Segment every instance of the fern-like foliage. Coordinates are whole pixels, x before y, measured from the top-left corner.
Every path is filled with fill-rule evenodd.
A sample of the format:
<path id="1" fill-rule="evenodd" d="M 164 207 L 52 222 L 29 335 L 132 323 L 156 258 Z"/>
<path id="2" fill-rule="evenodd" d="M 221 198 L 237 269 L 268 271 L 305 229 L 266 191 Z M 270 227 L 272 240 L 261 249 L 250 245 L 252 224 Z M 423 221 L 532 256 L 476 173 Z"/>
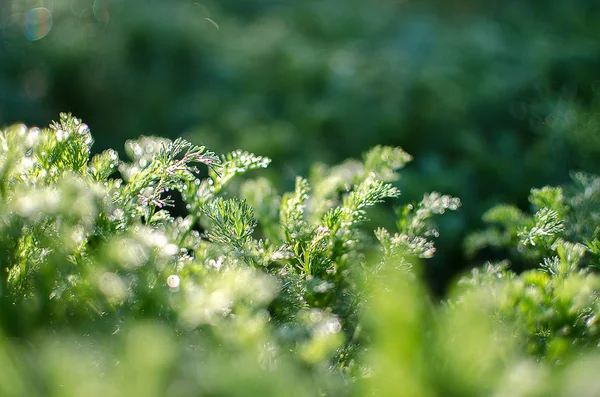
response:
<path id="1" fill-rule="evenodd" d="M 576 173 L 574 187 L 532 189 L 530 213 L 505 204 L 489 211 L 483 218 L 491 227 L 469 239 L 472 254 L 485 247 L 509 248 L 510 260 L 538 261 L 537 268 L 518 274 L 510 270 L 509 259 L 473 270 L 441 306 L 431 301 L 420 285 L 417 272 L 406 271 L 434 254 L 435 216 L 459 208 L 459 199 L 437 193 L 425 194 L 421 202 L 398 207 L 395 232 L 378 227 L 373 233 L 366 226 L 372 208 L 382 202 L 396 200 L 401 192 L 393 184 L 410 156 L 398 148 L 378 146 L 359 159 L 332 166 L 316 165 L 307 178 L 298 177 L 293 191 L 281 194 L 264 178 L 242 180 L 245 173 L 268 166 L 270 159 L 237 150 L 223 157 L 185 141 L 146 137 L 126 143 L 127 162 L 111 149 L 90 158 L 91 134 L 82 121 L 66 114 L 46 129 L 15 126 L 0 132 L 0 396 L 128 395 L 269 395 L 327 396 L 398 395 L 398 383 L 410 395 L 554 395 L 583 395 L 594 386 L 600 329 L 598 325 L 600 279 L 595 272 L 600 262 L 598 232 L 600 185 L 598 177 Z M 188 214 L 175 218 L 169 211 L 172 190 L 180 192 Z M 584 350 L 591 364 L 578 360 Z M 593 375 L 581 376 L 581 367 Z"/>
<path id="2" fill-rule="evenodd" d="M 408 204 L 395 210 L 398 217 L 396 225 L 399 231 L 393 234 L 385 229 L 381 228 L 376 231 L 376 236 L 381 244 L 383 251 L 381 264 L 388 262 L 396 263 L 400 266 L 408 268 L 413 267 L 409 258 L 431 258 L 435 252 L 433 238 L 437 238 L 439 234 L 432 219 L 436 215 L 444 214 L 447 210 L 456 210 L 462 205 L 458 198 L 433 192 L 425 195 L 418 204 Z"/>
<path id="3" fill-rule="evenodd" d="M 600 279 L 594 271 L 599 259 L 597 247 L 597 227 L 591 227 L 589 221 L 597 216 L 599 199 L 597 177 L 581 174 L 574 174 L 574 184 L 564 188 L 552 187 L 531 190 L 530 200 L 534 213 L 528 214 L 514 207 L 503 205 L 493 208 L 484 215 L 484 221 L 490 225 L 489 229 L 474 234 L 467 239 L 467 252 L 474 253 L 485 247 L 508 248 L 509 257 L 499 266 L 488 265 L 484 273 L 476 271 L 469 277 L 462 280 L 463 284 L 479 287 L 483 285 L 492 290 L 495 297 L 495 313 L 501 322 L 516 325 L 520 328 L 520 341 L 528 352 L 549 360 L 560 360 L 599 342 L 600 334 L 596 321 L 600 308 L 598 292 Z M 508 269 L 511 262 L 523 262 L 534 268 L 519 275 Z"/>
<path id="4" fill-rule="evenodd" d="M 83 121 L 63 113 L 47 130 L 18 126 L 2 131 L 0 165 L 1 220 L 0 263 L 5 273 L 0 286 L 2 328 L 19 336 L 51 319 L 115 332 L 130 318 L 141 318 L 150 313 L 172 319 L 183 333 L 205 326 L 215 327 L 257 314 L 266 307 L 274 327 L 306 335 L 299 339 L 281 335 L 274 340 L 295 353 L 297 359 L 311 365 L 326 361 L 348 369 L 360 347 L 356 338 L 361 290 L 354 279 L 365 267 L 365 255 L 376 247 L 363 229 L 370 208 L 384 200 L 397 198 L 400 192 L 390 183 L 398 178 L 397 170 L 411 158 L 399 148 L 377 147 L 365 155 L 363 162 L 353 160 L 334 167 L 321 166 L 309 179 L 298 177 L 294 191 L 279 196 L 265 179 L 230 184 L 236 178 L 249 171 L 266 167 L 271 160 L 239 150 L 222 156 L 178 138 L 174 141 L 146 136 L 126 143 L 125 152 L 131 161 L 122 161 L 115 150 L 108 150 L 90 158 L 91 134 Z M 166 209 L 173 204 L 170 191 L 180 191 L 189 215 L 175 219 Z M 235 197 L 237 189 L 248 199 Z"/>

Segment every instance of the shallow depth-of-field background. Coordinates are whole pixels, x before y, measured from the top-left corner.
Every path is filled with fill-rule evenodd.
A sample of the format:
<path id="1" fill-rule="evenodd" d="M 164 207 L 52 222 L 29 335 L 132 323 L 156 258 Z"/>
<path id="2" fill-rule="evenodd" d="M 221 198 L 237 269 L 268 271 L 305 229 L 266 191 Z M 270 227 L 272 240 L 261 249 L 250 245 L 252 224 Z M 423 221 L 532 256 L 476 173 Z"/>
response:
<path id="1" fill-rule="evenodd" d="M 182 136 L 219 152 L 240 148 L 273 158 L 269 174 L 277 186 L 291 188 L 296 175 L 307 175 L 313 162 L 332 164 L 356 156 L 376 144 L 398 145 L 416 157 L 398 184 L 406 201 L 419 200 L 424 192 L 435 190 L 461 197 L 464 209 L 441 220 L 440 230 L 447 236 L 438 243 L 439 255 L 426 269 L 433 286 L 442 287 L 456 270 L 478 261 L 463 254 L 462 241 L 469 231 L 479 227 L 482 212 L 498 202 L 512 202 L 526 209 L 529 187 L 567 182 L 571 170 L 599 171 L 600 146 L 600 3 L 590 0 L 552 1 L 428 1 L 356 0 L 298 1 L 276 0 L 213 1 L 171 0 L 58 0 L 52 1 L 6 0 L 0 6 L 0 126 L 22 121 L 30 125 L 44 125 L 61 111 L 69 111 L 87 121 L 95 135 L 94 151 L 123 147 L 124 140 L 142 135 Z"/>

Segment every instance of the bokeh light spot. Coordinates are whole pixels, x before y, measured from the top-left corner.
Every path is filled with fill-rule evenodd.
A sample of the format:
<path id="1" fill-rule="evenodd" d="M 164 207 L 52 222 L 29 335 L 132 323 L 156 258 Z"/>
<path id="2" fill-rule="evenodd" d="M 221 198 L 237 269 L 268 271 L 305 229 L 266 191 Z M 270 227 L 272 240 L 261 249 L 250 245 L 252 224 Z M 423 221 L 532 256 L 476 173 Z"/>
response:
<path id="1" fill-rule="evenodd" d="M 30 10 L 25 16 L 25 30 L 27 38 L 32 41 L 39 40 L 45 37 L 51 30 L 53 21 L 51 12 L 47 8 L 39 7 Z"/>

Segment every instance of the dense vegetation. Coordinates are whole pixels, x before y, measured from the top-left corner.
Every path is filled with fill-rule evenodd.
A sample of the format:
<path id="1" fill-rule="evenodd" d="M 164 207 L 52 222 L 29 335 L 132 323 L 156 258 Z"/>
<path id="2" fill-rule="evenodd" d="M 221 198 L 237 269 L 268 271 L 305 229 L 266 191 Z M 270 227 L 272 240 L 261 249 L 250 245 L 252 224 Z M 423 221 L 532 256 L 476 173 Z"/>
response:
<path id="1" fill-rule="evenodd" d="M 471 259 L 463 255 L 462 240 L 473 228 L 481 227 L 480 215 L 496 203 L 509 202 L 526 211 L 528 190 L 533 186 L 567 184 L 571 170 L 600 173 L 599 154 L 600 57 L 598 49 L 600 2 L 591 0 L 507 1 L 438 0 L 408 1 L 329 0 L 323 1 L 248 0 L 243 1 L 137 0 L 99 0 L 41 1 L 7 0 L 0 7 L 0 126 L 20 122 L 41 126 L 65 109 L 83 117 L 96 133 L 95 150 L 122 149 L 125 140 L 145 135 L 180 137 L 223 153 L 240 148 L 271 157 L 277 166 L 262 172 L 280 192 L 292 189 L 297 175 L 308 175 L 315 161 L 331 165 L 359 155 L 377 144 L 400 146 L 417 156 L 398 184 L 408 201 L 418 200 L 424 191 L 440 190 L 462 198 L 463 210 L 440 219 L 440 231 L 446 235 L 438 244 L 439 253 L 427 268 L 428 277 L 440 287 Z M 51 10 L 51 25 L 37 13 L 29 14 L 34 6 Z M 482 254 L 470 263 L 474 264 L 488 257 Z M 379 221 L 393 218 L 372 214 Z"/>
<path id="2" fill-rule="evenodd" d="M 600 355 L 600 117 L 600 1 L 524 0 L 322 1 L 8 0 L 0 3 L 0 396 L 420 396 L 598 396 Z M 45 124 L 66 108 L 82 118 L 63 113 L 48 128 L 27 127 Z"/>
<path id="3" fill-rule="evenodd" d="M 600 388 L 595 371 L 599 362 L 598 296 L 600 255 L 599 228 L 600 178 L 576 173 L 572 185 L 531 190 L 532 214 L 504 204 L 484 214 L 489 227 L 468 237 L 468 252 L 472 255 L 483 248 L 505 250 L 507 261 L 487 265 L 462 278 L 442 303 L 430 297 L 420 281 L 420 263 L 435 254 L 434 239 L 438 236 L 433 217 L 459 208 L 462 202 L 450 196 L 427 192 L 417 204 L 402 202 L 393 183 L 411 157 L 398 147 L 376 146 L 357 160 L 348 160 L 334 167 L 318 166 L 309 178 L 297 177 L 294 190 L 281 195 L 261 173 L 271 159 L 239 150 L 221 156 L 181 139 L 143 137 L 126 142 L 127 162 L 114 149 L 90 157 L 92 138 L 88 125 L 66 113 L 44 130 L 16 125 L 0 132 L 0 394 L 4 396 L 224 396 L 228 395 L 427 396 L 595 396 Z M 368 231 L 365 223 L 372 207 L 385 200 L 397 206 L 396 228 Z M 186 215 L 176 217 L 169 212 L 177 193 L 185 203 Z M 518 275 L 507 268 L 508 259 L 533 268 Z"/>

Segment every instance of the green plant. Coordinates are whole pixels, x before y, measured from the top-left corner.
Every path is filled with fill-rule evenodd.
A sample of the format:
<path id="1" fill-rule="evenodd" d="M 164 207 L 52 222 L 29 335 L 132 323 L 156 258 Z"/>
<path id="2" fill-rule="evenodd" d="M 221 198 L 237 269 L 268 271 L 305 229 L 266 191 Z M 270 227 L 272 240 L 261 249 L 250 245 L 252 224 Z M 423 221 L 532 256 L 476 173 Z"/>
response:
<path id="1" fill-rule="evenodd" d="M 130 161 L 124 161 L 111 149 L 90 158 L 91 137 L 88 125 L 66 113 L 44 130 L 16 125 L 0 131 L 0 394 L 4 396 L 261 396 L 265 395 L 324 396 L 484 396 L 594 396 L 599 386 L 594 372 L 598 361 L 597 298 L 600 279 L 589 270 L 597 264 L 596 206 L 600 184 L 595 176 L 577 175 L 581 187 L 566 194 L 556 187 L 531 191 L 537 213 L 531 216 L 503 206 L 487 216 L 506 226 L 506 236 L 499 232 L 472 238 L 476 246 L 519 243 L 517 251 L 527 258 L 544 258 L 543 269 L 516 275 L 500 265 L 486 267 L 463 279 L 444 304 L 433 301 L 420 281 L 420 261 L 432 256 L 437 231 L 431 217 L 459 207 L 460 200 L 436 193 L 426 194 L 421 202 L 397 208 L 397 230 L 377 229 L 374 235 L 365 228 L 371 206 L 400 195 L 394 184 L 409 156 L 399 148 L 376 146 L 359 161 L 349 160 L 335 167 L 315 165 L 309 178 L 298 177 L 294 191 L 279 195 L 266 178 L 244 179 L 239 175 L 268 166 L 269 159 L 239 150 L 222 156 L 185 141 L 146 137 L 125 144 Z M 183 217 L 169 213 L 178 191 L 188 211 Z"/>
<path id="2" fill-rule="evenodd" d="M 242 361 L 257 356 L 266 364 L 240 377 L 287 365 L 313 378 L 312 388 L 332 390 L 359 368 L 356 360 L 363 349 L 359 315 L 364 289 L 360 278 L 365 272 L 375 274 L 378 268 L 369 269 L 365 257 L 376 249 L 376 240 L 362 227 L 372 206 L 388 198 L 398 197 L 399 191 L 390 183 L 398 178 L 397 172 L 411 157 L 398 148 L 375 146 L 361 161 L 350 161 L 335 167 L 318 166 L 309 179 L 297 178 L 295 190 L 280 197 L 264 178 L 233 184 L 239 175 L 269 165 L 269 159 L 239 150 L 222 156 L 184 141 L 145 137 L 125 143 L 130 162 L 122 161 L 111 149 L 89 158 L 93 140 L 86 124 L 68 114 L 61 114 L 59 121 L 44 129 L 15 126 L 2 131 L 0 164 L 1 240 L 0 328 L 5 336 L 35 341 L 43 333 L 86 335 L 104 345 L 123 330 L 151 340 L 166 332 L 170 341 L 150 354 L 149 372 L 175 364 L 155 358 L 166 349 L 176 349 L 166 357 L 188 356 L 177 347 L 188 342 L 215 359 L 207 365 L 215 369 L 239 353 Z M 406 237 L 415 240 L 428 233 L 423 222 L 433 212 L 442 212 L 448 197 L 428 195 L 414 214 L 404 211 Z M 188 215 L 177 218 L 168 213 L 174 191 L 178 191 L 185 203 Z M 400 249 L 397 233 L 389 242 L 380 237 L 388 231 L 377 230 L 386 252 Z M 37 387 L 53 387 L 42 377 Z M 21 393 L 28 389 L 28 381 L 23 381 Z M 326 367 L 331 375 L 325 377 L 320 371 Z M 102 351 L 101 360 L 111 360 Z M 215 390 L 225 386 L 216 381 Z"/>
<path id="3" fill-rule="evenodd" d="M 66 108 L 85 118 L 96 134 L 95 150 L 122 149 L 125 141 L 145 133 L 175 139 L 178 135 L 222 153 L 241 147 L 271 157 L 279 166 L 262 172 L 280 192 L 293 188 L 296 175 L 306 175 L 316 161 L 331 165 L 356 156 L 377 144 L 396 145 L 419 155 L 398 184 L 408 202 L 418 200 L 424 192 L 436 190 L 459 196 L 465 205 L 462 211 L 440 219 L 440 230 L 447 236 L 437 244 L 440 254 L 432 259 L 436 269 L 427 272 L 440 291 L 459 268 L 468 265 L 460 248 L 463 236 L 479 226 L 480 213 L 501 201 L 524 206 L 529 187 L 565 183 L 572 168 L 600 172 L 597 160 L 599 152 L 600 60 L 596 43 L 599 33 L 600 5 L 592 0 L 496 1 L 484 7 L 477 2 L 426 0 L 413 2 L 349 0 L 339 2 L 254 0 L 240 2 L 172 0 L 98 0 L 40 1 L 6 0 L 0 10 L 0 125 L 16 122 L 39 125 Z M 44 6 L 52 13 L 51 27 L 28 12 Z M 29 29 L 50 29 L 45 37 L 32 42 Z"/>
<path id="4" fill-rule="evenodd" d="M 600 279 L 596 273 L 599 258 L 598 243 L 598 212 L 600 178 L 582 173 L 574 173 L 573 177 L 574 183 L 566 187 L 545 187 L 541 189 L 532 189 L 529 200 L 535 212 L 530 215 L 513 206 L 502 205 L 492 208 L 482 217 L 489 226 L 486 230 L 472 234 L 466 241 L 467 251 L 472 254 L 486 247 L 508 250 L 509 260 L 493 265 L 489 263 L 481 270 L 475 270 L 470 278 L 464 278 L 463 283 L 492 289 L 497 297 L 497 314 L 505 321 L 513 322 L 519 325 L 524 348 L 530 353 L 553 360 L 561 360 L 566 356 L 585 347 L 596 346 L 599 340 L 597 314 L 600 309 L 597 292 L 600 287 Z M 533 268 L 518 275 L 507 268 L 513 260 Z"/>

